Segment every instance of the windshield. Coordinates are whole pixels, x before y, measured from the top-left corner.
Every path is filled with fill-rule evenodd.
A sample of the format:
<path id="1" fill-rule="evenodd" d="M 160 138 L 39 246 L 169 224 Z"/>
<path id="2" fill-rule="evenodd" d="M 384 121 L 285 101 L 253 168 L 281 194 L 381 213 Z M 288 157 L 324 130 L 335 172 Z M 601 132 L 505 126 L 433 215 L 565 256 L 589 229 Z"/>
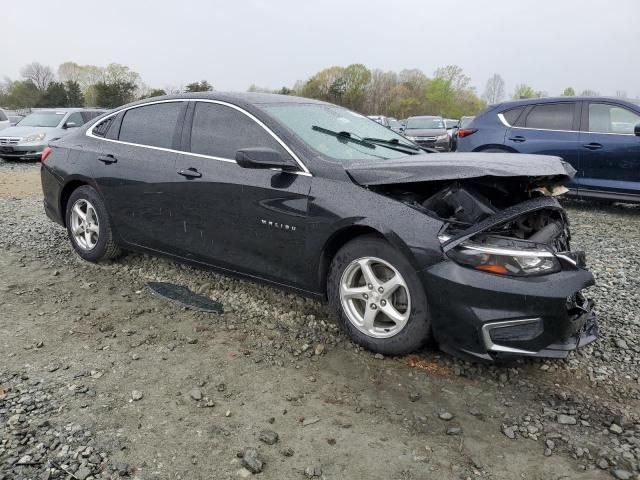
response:
<path id="1" fill-rule="evenodd" d="M 64 116 L 66 112 L 36 112 L 27 116 L 16 125 L 19 126 L 44 127 L 56 127 L 60 122 Z"/>
<path id="2" fill-rule="evenodd" d="M 395 129 L 399 129 L 401 126 L 400 122 L 395 119 L 389 118 L 389 123 L 390 127 Z"/>
<path id="3" fill-rule="evenodd" d="M 443 129 L 445 128 L 443 120 L 441 117 L 412 117 L 407 120 L 406 129 Z"/>
<path id="4" fill-rule="evenodd" d="M 458 125 L 458 121 L 456 120 L 449 119 L 445 120 L 446 127 L 449 128 L 457 127 Z"/>
<path id="5" fill-rule="evenodd" d="M 277 104 L 264 106 L 265 110 L 289 128 L 313 149 L 328 157 L 341 161 L 360 160 L 383 160 L 408 156 L 407 152 L 397 151 L 393 145 L 369 144 L 369 142 L 356 142 L 342 136 L 327 134 L 327 131 L 348 133 L 352 139 L 380 139 L 392 142 L 396 141 L 401 144 L 415 146 L 404 137 L 362 115 L 334 105 L 312 104 Z"/>
<path id="6" fill-rule="evenodd" d="M 471 116 L 465 116 L 467 117 L 462 117 L 460 121 L 460 127 L 463 128 L 469 125 L 475 117 Z"/>

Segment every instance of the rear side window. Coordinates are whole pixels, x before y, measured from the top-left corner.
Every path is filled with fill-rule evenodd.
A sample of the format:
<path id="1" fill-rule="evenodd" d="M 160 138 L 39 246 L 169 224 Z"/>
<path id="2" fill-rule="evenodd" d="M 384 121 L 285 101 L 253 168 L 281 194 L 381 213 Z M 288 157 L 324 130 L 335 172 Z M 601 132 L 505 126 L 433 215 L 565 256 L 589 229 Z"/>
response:
<path id="1" fill-rule="evenodd" d="M 173 139 L 180 112 L 182 108 L 182 102 L 171 102 L 167 103 L 154 104 L 130 109 L 124 115 L 121 126 L 119 136 L 120 141 L 163 148 L 171 148 L 173 144 Z"/>
<path id="2" fill-rule="evenodd" d="M 572 130 L 574 105 L 573 103 L 559 103 L 557 104 L 547 104 L 535 105 L 529 113 L 525 121 L 524 126 L 530 128 L 553 130 Z"/>
<path id="3" fill-rule="evenodd" d="M 115 117 L 112 116 L 100 122 L 95 126 L 93 128 L 93 135 L 100 137 L 105 137 Z"/>
<path id="4" fill-rule="evenodd" d="M 589 132 L 600 133 L 627 134 L 633 134 L 635 125 L 640 124 L 640 115 L 620 106 L 610 104 L 594 103 L 589 103 Z"/>
<path id="5" fill-rule="evenodd" d="M 502 113 L 502 114 L 509 125 L 516 126 L 518 119 L 526 108 L 526 106 L 522 106 L 508 110 Z"/>
<path id="6" fill-rule="evenodd" d="M 262 127 L 246 115 L 230 107 L 211 103 L 198 102 L 195 107 L 191 136 L 190 152 L 227 159 L 234 159 L 238 149 L 257 147 L 264 147 L 273 149 L 279 152 L 285 157 L 289 156 L 279 143 Z"/>

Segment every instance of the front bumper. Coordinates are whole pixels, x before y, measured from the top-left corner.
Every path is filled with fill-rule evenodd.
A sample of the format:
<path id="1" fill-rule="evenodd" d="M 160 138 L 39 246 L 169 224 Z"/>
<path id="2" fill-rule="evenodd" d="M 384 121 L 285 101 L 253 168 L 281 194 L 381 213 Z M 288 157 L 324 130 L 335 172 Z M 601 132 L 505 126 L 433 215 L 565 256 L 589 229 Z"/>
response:
<path id="1" fill-rule="evenodd" d="M 448 152 L 450 149 L 450 142 L 449 138 L 441 140 L 431 139 L 424 137 L 412 137 L 413 139 L 412 141 L 422 147 L 431 148 L 437 150 L 441 152 Z"/>
<path id="2" fill-rule="evenodd" d="M 0 157 L 19 160 L 39 160 L 46 145 L 32 144 L 25 145 L 14 145 L 6 146 L 4 145 L 0 146 Z"/>
<path id="3" fill-rule="evenodd" d="M 525 278 L 500 276 L 477 271 L 459 265 L 452 261 L 446 260 L 420 273 L 431 309 L 433 332 L 442 349 L 451 353 L 483 360 L 493 360 L 517 356 L 564 358 L 573 350 L 596 340 L 598 330 L 593 304 L 582 295 L 581 290 L 594 284 L 593 275 L 587 271 L 579 268 L 564 270 L 554 274 Z"/>

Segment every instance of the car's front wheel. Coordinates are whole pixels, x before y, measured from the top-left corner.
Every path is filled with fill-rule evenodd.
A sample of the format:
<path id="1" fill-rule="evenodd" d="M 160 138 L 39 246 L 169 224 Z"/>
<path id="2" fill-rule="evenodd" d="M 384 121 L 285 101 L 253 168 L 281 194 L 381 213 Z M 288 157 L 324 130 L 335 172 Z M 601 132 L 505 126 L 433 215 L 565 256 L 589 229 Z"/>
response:
<path id="1" fill-rule="evenodd" d="M 333 258 L 327 280 L 327 289 L 329 302 L 336 311 L 341 325 L 347 334 L 357 343 L 375 352 L 393 355 L 402 355 L 417 350 L 427 342 L 431 334 L 430 320 L 425 292 L 415 271 L 405 257 L 381 238 L 367 235 L 359 237 L 343 246 Z"/>
<path id="2" fill-rule="evenodd" d="M 91 262 L 97 262 L 117 257 L 121 252 L 120 248 L 116 245 L 108 214 L 104 203 L 95 189 L 88 185 L 83 185 L 73 191 L 67 203 L 66 214 L 66 224 L 69 238 L 73 247 L 82 258 Z"/>

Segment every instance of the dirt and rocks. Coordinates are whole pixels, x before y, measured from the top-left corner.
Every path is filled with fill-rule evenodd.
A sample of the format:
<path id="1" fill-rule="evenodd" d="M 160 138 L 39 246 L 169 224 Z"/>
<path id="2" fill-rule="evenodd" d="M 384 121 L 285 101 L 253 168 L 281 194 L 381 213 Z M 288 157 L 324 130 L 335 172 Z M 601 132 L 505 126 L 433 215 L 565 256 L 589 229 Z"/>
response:
<path id="1" fill-rule="evenodd" d="M 260 285 L 137 254 L 128 254 L 112 264 L 94 265 L 80 261 L 67 242 L 65 231 L 44 217 L 38 181 L 38 164 L 0 163 L 0 357 L 0 479 L 229 479 L 253 477 L 267 479 L 433 479 L 640 479 L 640 234 L 640 207 L 567 202 L 576 247 L 585 249 L 599 285 L 588 292 L 596 299 L 601 329 L 601 339 L 562 361 L 524 360 L 501 366 L 470 364 L 430 349 L 403 358 L 387 358 L 359 349 L 340 333 L 329 310 L 321 303 Z M 148 280 L 177 282 L 225 304 L 223 315 L 197 313 L 153 297 L 143 286 Z"/>

